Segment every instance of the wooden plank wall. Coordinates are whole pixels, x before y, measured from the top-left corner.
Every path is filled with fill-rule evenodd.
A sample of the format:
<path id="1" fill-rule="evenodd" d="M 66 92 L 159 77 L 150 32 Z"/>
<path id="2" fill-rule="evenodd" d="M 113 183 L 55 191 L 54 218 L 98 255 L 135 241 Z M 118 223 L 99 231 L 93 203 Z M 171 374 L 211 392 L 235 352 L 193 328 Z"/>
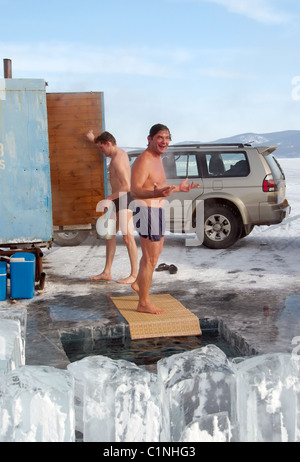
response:
<path id="1" fill-rule="evenodd" d="M 102 112 L 102 103 L 103 93 L 47 93 L 48 128 L 52 195 L 53 221 L 53 226 L 65 226 L 95 224 L 96 219 L 102 214 L 96 213 L 97 203 L 105 197 L 105 187 L 103 158 L 96 146 L 86 140 L 83 135 L 91 128 L 97 136 L 103 131 L 102 122 L 104 118 Z"/>

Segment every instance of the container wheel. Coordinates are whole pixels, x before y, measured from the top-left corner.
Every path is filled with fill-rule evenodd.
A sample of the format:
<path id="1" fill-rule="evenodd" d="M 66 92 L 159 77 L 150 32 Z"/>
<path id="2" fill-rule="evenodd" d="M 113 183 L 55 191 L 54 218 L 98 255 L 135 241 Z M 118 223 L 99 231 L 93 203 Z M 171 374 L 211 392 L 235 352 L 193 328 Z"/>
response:
<path id="1" fill-rule="evenodd" d="M 76 246 L 84 242 L 88 236 L 90 234 L 86 231 L 78 231 L 72 230 L 74 231 L 68 231 L 54 232 L 54 243 L 60 246 Z"/>

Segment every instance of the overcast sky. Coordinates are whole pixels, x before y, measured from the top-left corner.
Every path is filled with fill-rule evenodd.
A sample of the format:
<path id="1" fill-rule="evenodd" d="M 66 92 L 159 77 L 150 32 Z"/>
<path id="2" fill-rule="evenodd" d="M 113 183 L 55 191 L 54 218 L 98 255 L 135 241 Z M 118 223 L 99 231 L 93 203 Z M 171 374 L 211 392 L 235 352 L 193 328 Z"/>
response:
<path id="1" fill-rule="evenodd" d="M 13 63 L 13 78 L 42 78 L 48 82 L 47 92 L 74 92 L 104 91 L 105 111 L 105 128 L 115 135 L 120 146 L 145 146 L 149 127 L 158 122 L 168 125 L 172 133 L 174 142 L 191 141 L 211 141 L 245 132 L 263 133 L 284 130 L 299 129 L 300 99 L 300 38 L 300 0 L 85 0 L 52 0 L 48 2 L 33 0 L 0 0 L 0 59 L 9 58 Z"/>

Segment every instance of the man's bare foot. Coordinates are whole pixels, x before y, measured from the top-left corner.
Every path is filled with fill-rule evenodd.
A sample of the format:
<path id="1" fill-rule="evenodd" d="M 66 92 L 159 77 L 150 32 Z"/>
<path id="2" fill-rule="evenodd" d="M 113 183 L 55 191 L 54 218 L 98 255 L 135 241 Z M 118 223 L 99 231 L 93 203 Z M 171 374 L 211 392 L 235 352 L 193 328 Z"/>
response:
<path id="1" fill-rule="evenodd" d="M 104 272 L 102 273 L 92 277 L 89 277 L 90 280 L 97 281 L 110 281 L 112 279 L 111 275 L 109 275 Z"/>
<path id="2" fill-rule="evenodd" d="M 139 293 L 139 286 L 137 282 L 137 280 L 136 280 L 132 283 L 134 284 L 131 284 L 132 289 L 136 292 Z"/>
<path id="3" fill-rule="evenodd" d="M 161 309 L 154 305 L 155 304 L 150 303 L 146 305 L 141 305 L 139 302 L 137 309 L 138 312 L 142 312 L 150 314 L 164 314 L 165 312 L 165 311 Z"/>
<path id="4" fill-rule="evenodd" d="M 131 276 L 128 277 L 123 279 L 124 280 L 116 281 L 120 284 L 133 284 L 135 282 L 136 278 L 137 277 Z"/>

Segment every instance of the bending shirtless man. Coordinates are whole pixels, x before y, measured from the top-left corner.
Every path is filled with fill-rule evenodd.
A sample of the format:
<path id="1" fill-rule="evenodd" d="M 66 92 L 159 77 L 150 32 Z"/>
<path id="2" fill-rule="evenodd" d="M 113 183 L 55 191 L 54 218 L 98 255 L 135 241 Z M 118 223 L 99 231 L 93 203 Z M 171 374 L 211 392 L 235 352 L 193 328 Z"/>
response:
<path id="1" fill-rule="evenodd" d="M 136 212 L 135 218 L 136 228 L 140 235 L 140 242 L 142 253 L 137 280 L 132 284 L 132 288 L 139 294 L 138 311 L 154 314 L 161 314 L 165 312 L 150 302 L 149 294 L 154 270 L 163 247 L 164 239 L 164 215 L 163 206 L 164 198 L 170 195 L 174 192 L 186 192 L 198 186 L 193 183 L 188 186 L 187 179 L 177 186 L 166 185 L 166 179 L 161 156 L 166 150 L 171 139 L 170 131 L 165 125 L 159 124 L 155 124 L 150 130 L 148 138 L 148 147 L 135 161 L 132 167 L 131 174 L 131 194 L 135 198 Z"/>
<path id="2" fill-rule="evenodd" d="M 134 235 L 134 229 L 132 219 L 132 211 L 128 210 L 130 201 L 134 199 L 130 195 L 130 176 L 131 174 L 129 161 L 127 153 L 123 150 L 117 147 L 115 138 L 109 132 L 104 132 L 96 138 L 91 130 L 86 135 L 87 139 L 96 144 L 102 154 L 111 159 L 109 170 L 109 178 L 112 192 L 101 204 L 104 209 L 111 209 L 111 202 L 114 202 L 116 217 L 116 234 L 120 228 L 128 251 L 131 267 L 131 272 L 129 276 L 117 282 L 123 284 L 132 284 L 135 280 L 137 276 L 137 265 L 138 253 Z M 90 278 L 92 280 L 101 280 L 108 281 L 112 279 L 111 272 L 112 265 L 116 249 L 116 235 L 111 239 L 106 239 L 106 263 L 103 272 Z"/>

